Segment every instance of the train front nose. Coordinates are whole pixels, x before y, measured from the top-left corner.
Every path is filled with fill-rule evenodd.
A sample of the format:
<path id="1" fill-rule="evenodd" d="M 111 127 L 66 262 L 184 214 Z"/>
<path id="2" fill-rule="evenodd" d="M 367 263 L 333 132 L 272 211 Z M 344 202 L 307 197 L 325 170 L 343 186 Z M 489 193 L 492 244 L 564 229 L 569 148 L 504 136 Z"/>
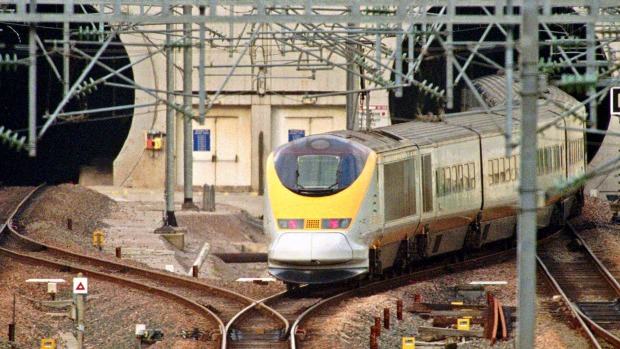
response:
<path id="1" fill-rule="evenodd" d="M 277 278 L 286 282 L 298 284 L 333 283 L 351 279 L 365 272 L 366 268 L 352 267 L 349 263 L 355 264 L 354 255 L 354 250 L 344 234 L 339 232 L 288 232 L 280 235 L 269 248 L 269 272 Z"/>
<path id="2" fill-rule="evenodd" d="M 280 235 L 270 248 L 269 253 L 270 260 L 281 263 L 299 265 L 324 265 L 345 263 L 353 260 L 353 250 L 346 237 L 343 233 L 333 232 L 288 232 Z"/>

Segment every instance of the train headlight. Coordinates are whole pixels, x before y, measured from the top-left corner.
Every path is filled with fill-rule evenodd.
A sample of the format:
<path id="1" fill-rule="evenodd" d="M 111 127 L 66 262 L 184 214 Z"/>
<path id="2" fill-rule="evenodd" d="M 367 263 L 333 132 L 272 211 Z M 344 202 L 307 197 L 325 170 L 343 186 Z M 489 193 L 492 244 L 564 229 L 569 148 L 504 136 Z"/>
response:
<path id="1" fill-rule="evenodd" d="M 302 219 L 278 219 L 278 227 L 281 229 L 302 229 L 304 226 L 304 220 Z"/>
<path id="2" fill-rule="evenodd" d="M 348 218 L 344 219 L 335 218 L 332 218 L 328 219 L 322 219 L 321 228 L 324 229 L 342 229 L 346 228 L 350 225 L 351 221 L 352 220 Z"/>

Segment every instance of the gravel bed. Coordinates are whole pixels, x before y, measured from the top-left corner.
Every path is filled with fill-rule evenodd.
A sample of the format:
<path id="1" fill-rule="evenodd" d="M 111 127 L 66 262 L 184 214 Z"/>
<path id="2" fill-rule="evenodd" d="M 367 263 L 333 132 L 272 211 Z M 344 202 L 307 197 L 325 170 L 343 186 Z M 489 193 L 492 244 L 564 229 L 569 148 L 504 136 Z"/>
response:
<path id="1" fill-rule="evenodd" d="M 78 185 L 61 185 L 49 189 L 42 195 L 37 205 L 29 209 L 22 224 L 32 236 L 65 248 L 89 253 L 107 258 L 114 258 L 114 246 L 106 246 L 102 252 L 92 246 L 92 232 L 96 229 L 105 229 L 107 241 L 122 241 L 124 247 L 137 246 L 144 249 L 169 250 L 176 266 L 187 271 L 205 242 L 210 242 L 212 252 L 240 252 L 240 244 L 265 245 L 266 237 L 248 221 L 247 213 L 233 207 L 219 204 L 216 213 L 179 212 L 177 216 L 179 223 L 187 228 L 186 248 L 181 252 L 152 234 L 162 215 L 141 202 L 116 202 L 105 196 Z M 405 310 L 417 292 L 422 295 L 422 302 L 445 303 L 460 300 L 454 287 L 474 281 L 506 281 L 507 285 L 486 286 L 506 306 L 516 306 L 516 262 L 512 261 L 493 266 L 414 283 L 383 294 L 360 298 L 342 305 L 336 315 L 321 319 L 323 328 L 331 329 L 323 347 L 344 348 L 367 348 L 369 341 L 369 329 L 377 315 L 382 317 L 384 308 L 390 308 L 392 327 L 378 338 L 379 348 L 400 348 L 402 336 L 418 336 L 417 328 L 421 325 L 429 326 L 429 322 L 413 314 L 405 312 L 403 321 L 396 320 L 396 301 L 402 298 Z M 180 310 L 165 301 L 159 301 L 136 291 L 120 290 L 103 282 L 97 282 L 92 299 L 88 303 L 86 348 L 131 348 L 135 323 L 145 323 L 150 328 L 161 328 L 165 334 L 164 340 L 151 348 L 204 348 L 211 344 L 179 338 L 181 331 L 196 327 L 204 330 L 193 315 Z M 7 325 L 12 319 L 13 294 L 17 294 L 17 340 L 20 349 L 37 347 L 41 337 L 59 338 L 60 331 L 73 332 L 73 323 L 65 318 L 50 317 L 45 315 L 50 310 L 36 306 L 37 301 L 48 298 L 42 285 L 29 285 L 24 282 L 29 277 L 60 277 L 69 280 L 73 275 L 36 267 L 12 264 L 6 259 L 0 259 L 2 283 L 0 287 L 0 323 Z M 263 285 L 235 282 L 238 277 L 268 277 L 265 263 L 229 265 L 210 255 L 201 271 L 200 278 L 210 284 L 231 289 L 257 299 L 285 290 L 282 283 L 274 282 Z M 539 295 L 538 300 L 540 308 L 553 310 L 538 312 L 534 348 L 587 348 L 585 341 L 571 328 L 569 323 L 562 315 L 562 305 Z M 584 214 L 577 223 L 594 222 L 601 228 L 587 233 L 596 249 L 606 256 L 616 256 L 618 230 L 608 222 L 611 216 L 606 202 L 587 198 Z M 514 329 L 508 341 L 499 341 L 492 347 L 487 340 L 469 340 L 459 344 L 459 348 L 514 348 Z M 162 262 L 123 259 L 125 263 L 140 265 L 160 266 Z M 65 283 L 58 298 L 70 298 L 71 286 Z M 0 331 L 0 349 L 13 348 L 6 343 L 6 331 Z M 465 300 L 471 304 L 485 304 L 486 296 L 479 299 Z M 114 240 L 126 235 L 129 230 L 132 240 Z M 67 229 L 67 217 L 72 219 L 73 230 Z M 423 338 L 429 341 L 440 338 Z"/>

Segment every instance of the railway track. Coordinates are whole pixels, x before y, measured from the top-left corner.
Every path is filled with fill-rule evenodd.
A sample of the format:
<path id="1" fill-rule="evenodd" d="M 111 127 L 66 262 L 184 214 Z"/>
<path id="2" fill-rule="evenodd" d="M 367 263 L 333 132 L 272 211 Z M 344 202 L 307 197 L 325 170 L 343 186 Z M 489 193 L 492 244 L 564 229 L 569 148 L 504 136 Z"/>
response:
<path id="1" fill-rule="evenodd" d="M 115 283 L 121 286 L 134 288 L 179 304 L 199 314 L 204 318 L 204 332 L 209 333 L 210 348 L 227 347 L 226 324 L 245 308 L 251 308 L 258 303 L 252 299 L 232 291 L 199 282 L 189 278 L 129 265 L 69 251 L 33 240 L 25 236 L 16 228 L 19 214 L 28 203 L 43 187 L 24 189 L 10 197 L 23 196 L 23 199 L 14 199 L 9 203 L 5 202 L 0 209 L 2 243 L 0 253 L 21 262 L 73 273 L 81 272 L 84 276 Z M 279 315 L 267 306 L 255 307 L 259 313 L 268 318 L 279 319 Z"/>
<path id="2" fill-rule="evenodd" d="M 379 281 L 353 288 L 349 285 L 333 288 L 307 286 L 281 293 L 259 301 L 185 277 L 181 277 L 165 272 L 153 271 L 60 249 L 31 240 L 14 228 L 14 217 L 19 215 L 19 209 L 10 210 L 5 207 L 27 206 L 27 200 L 0 204 L 0 226 L 4 243 L 0 253 L 25 262 L 73 272 L 82 272 L 85 276 L 103 279 L 127 287 L 140 289 L 190 308 L 203 316 L 205 323 L 211 334 L 207 346 L 213 348 L 315 348 L 325 341 L 325 328 L 321 327 L 322 320 L 313 321 L 335 313 L 339 309 L 335 305 L 352 298 L 370 295 L 403 286 L 415 281 L 502 262 L 515 257 L 515 249 L 466 260 L 462 262 L 430 266 L 414 273 Z M 618 313 L 618 307 L 614 308 L 613 303 L 618 296 L 606 291 L 604 298 L 600 290 L 594 295 L 574 287 L 576 294 L 587 296 L 576 300 L 576 312 L 587 318 L 587 313 L 593 323 L 602 328 L 617 329 L 618 321 L 602 317 Z M 589 276 L 593 270 L 582 270 L 581 281 L 584 273 Z M 576 260 L 577 265 L 583 264 L 582 260 Z M 595 287 L 600 289 L 598 285 L 593 284 L 587 287 Z M 20 188 L 25 194 L 28 190 Z"/>
<path id="3" fill-rule="evenodd" d="M 364 297 L 407 285 L 414 281 L 422 280 L 441 275 L 458 272 L 496 263 L 500 263 L 514 258 L 516 250 L 512 249 L 466 260 L 456 263 L 429 266 L 422 270 L 409 274 L 372 282 L 364 285 L 340 285 L 335 287 L 317 286 L 310 285 L 287 291 L 262 300 L 253 308 L 248 308 L 233 321 L 227 324 L 229 339 L 229 348 L 316 348 L 328 346 L 329 338 L 327 329 L 321 326 L 321 318 L 331 316 L 339 310 L 338 304 L 356 297 Z M 279 313 L 287 320 L 288 326 L 284 323 L 275 326 L 257 312 L 255 308 L 265 305 Z"/>
<path id="4" fill-rule="evenodd" d="M 581 324 L 594 347 L 599 348 L 603 347 L 597 338 L 601 338 L 615 348 L 620 348 L 620 339 L 618 335 L 620 331 L 620 305 L 618 301 L 620 296 L 620 286 L 616 280 L 588 247 L 572 225 L 568 224 L 566 228 L 571 234 L 570 236 L 564 235 L 546 244 L 540 245 L 537 257 L 539 268 L 554 290 L 563 297 L 565 302 L 573 312 L 576 320 Z M 562 252 L 567 250 L 571 251 L 568 258 L 559 258 L 568 254 Z"/>

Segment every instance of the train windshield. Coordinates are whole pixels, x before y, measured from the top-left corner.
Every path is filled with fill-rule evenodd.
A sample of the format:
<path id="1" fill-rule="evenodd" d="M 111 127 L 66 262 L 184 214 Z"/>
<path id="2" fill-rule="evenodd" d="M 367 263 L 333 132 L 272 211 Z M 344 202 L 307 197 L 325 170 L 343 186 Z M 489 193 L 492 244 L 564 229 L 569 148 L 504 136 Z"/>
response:
<path id="1" fill-rule="evenodd" d="M 277 174 L 282 184 L 290 190 L 303 195 L 314 196 L 323 196 L 333 194 L 350 186 L 360 175 L 365 165 L 368 156 L 371 150 L 366 147 L 338 137 L 325 135 L 307 137 L 285 144 L 275 151 L 274 161 Z"/>

